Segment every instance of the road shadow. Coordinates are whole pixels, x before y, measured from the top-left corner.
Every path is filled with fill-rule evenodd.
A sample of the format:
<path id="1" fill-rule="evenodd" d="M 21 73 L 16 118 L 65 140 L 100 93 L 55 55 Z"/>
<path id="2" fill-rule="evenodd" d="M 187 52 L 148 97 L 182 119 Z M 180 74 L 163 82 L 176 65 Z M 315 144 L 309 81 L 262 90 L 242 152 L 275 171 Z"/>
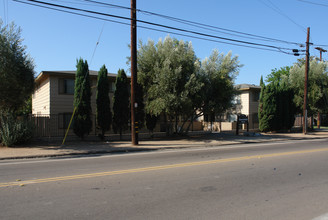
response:
<path id="1" fill-rule="evenodd" d="M 195 133 L 191 132 L 187 135 L 177 135 L 166 137 L 144 138 L 140 138 L 139 145 L 135 146 L 132 145 L 130 140 L 119 141 L 113 140 L 102 141 L 96 138 L 92 140 L 67 140 L 63 146 L 61 139 L 33 139 L 30 143 L 26 144 L 17 145 L 9 148 L 18 149 L 22 148 L 33 151 L 35 149 L 46 151 L 56 151 L 76 153 L 91 153 L 114 152 L 146 151 L 164 148 L 176 148 L 201 145 L 220 144 L 235 142 L 233 143 L 248 143 L 282 139 L 300 139 L 304 137 L 301 132 L 285 133 L 267 133 L 263 134 L 251 132 L 245 133 L 242 132 L 237 136 L 234 131 L 225 131 L 221 132 L 201 132 Z M 311 131 L 311 136 L 316 136 L 324 134 L 328 134 L 328 129 Z"/>

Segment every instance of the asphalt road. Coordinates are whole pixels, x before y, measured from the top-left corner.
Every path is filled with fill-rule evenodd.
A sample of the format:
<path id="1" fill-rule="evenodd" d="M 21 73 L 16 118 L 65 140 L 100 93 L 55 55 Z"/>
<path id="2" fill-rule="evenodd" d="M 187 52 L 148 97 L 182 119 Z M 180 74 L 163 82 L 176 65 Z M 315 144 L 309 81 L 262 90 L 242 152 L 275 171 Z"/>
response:
<path id="1" fill-rule="evenodd" d="M 98 155 L 90 157 L 60 158 L 25 160 L 9 160 L 0 162 L 0 219 L 190 219 L 315 219 L 328 219 L 328 159 L 328 139 L 312 140 L 279 142 L 275 143 L 234 145 L 226 147 L 199 148 L 190 150 L 172 150 L 143 153 L 108 155 Z"/>

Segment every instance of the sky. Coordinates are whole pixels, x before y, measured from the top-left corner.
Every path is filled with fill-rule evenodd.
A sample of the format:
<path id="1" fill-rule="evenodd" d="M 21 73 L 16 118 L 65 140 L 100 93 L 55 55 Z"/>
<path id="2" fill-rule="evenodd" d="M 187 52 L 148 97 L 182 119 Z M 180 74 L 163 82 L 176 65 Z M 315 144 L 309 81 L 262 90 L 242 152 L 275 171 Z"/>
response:
<path id="1" fill-rule="evenodd" d="M 244 33 L 249 35 L 236 36 L 236 32 L 223 33 L 205 29 L 176 22 L 143 12 L 137 12 L 137 19 L 215 36 L 221 38 L 226 38 L 288 49 L 283 51 L 290 53 L 292 49 L 298 49 L 305 50 L 299 45 L 305 45 L 308 26 L 310 30 L 310 56 L 319 56 L 319 51 L 315 49 L 316 45 L 328 50 L 327 25 L 327 20 L 324 15 L 328 13 L 328 0 L 205 0 L 201 1 L 191 0 L 167 0 L 163 1 L 149 0 L 137 0 L 137 8 L 141 10 L 169 16 Z M 104 63 L 110 73 L 116 73 L 120 69 L 128 70 L 127 58 L 130 54 L 130 26 L 38 7 L 25 4 L 11 0 L 0 0 L 0 16 L 4 24 L 13 22 L 22 29 L 23 44 L 27 46 L 27 51 L 34 61 L 36 75 L 43 71 L 76 70 L 76 59 L 81 58 L 88 60 L 90 70 L 99 70 Z M 253 45 L 211 38 L 217 42 L 194 38 L 195 34 L 186 33 L 138 23 L 137 38 L 145 44 L 149 39 L 157 42 L 160 38 L 164 39 L 167 35 L 185 41 L 191 41 L 197 57 L 202 60 L 209 56 L 215 48 L 221 53 L 226 54 L 230 51 L 243 65 L 234 83 L 238 84 L 245 83 L 259 85 L 261 75 L 265 78 L 273 69 L 292 65 L 300 58 L 306 57 L 302 55 L 298 57 L 280 52 L 276 49 L 271 47 L 262 47 L 273 51 L 244 47 Z M 81 8 L 124 17 L 130 17 L 130 10 L 100 5 L 82 0 L 39 0 L 44 2 Z M 130 0 L 95 0 L 95 1 L 130 7 Z M 283 44 L 272 41 L 266 41 L 255 39 L 250 34 L 289 42 Z M 143 26 L 164 30 L 163 32 L 140 28 Z M 129 24 L 130 21 L 105 17 L 113 20 Z M 227 44 L 226 42 L 244 45 L 240 46 Z M 323 59 L 327 60 L 327 53 L 323 53 Z M 188 36 L 176 35 L 177 32 Z M 197 36 L 203 38 L 209 39 L 209 37 Z M 19 0 L 23 2 L 29 2 L 26 0 Z"/>

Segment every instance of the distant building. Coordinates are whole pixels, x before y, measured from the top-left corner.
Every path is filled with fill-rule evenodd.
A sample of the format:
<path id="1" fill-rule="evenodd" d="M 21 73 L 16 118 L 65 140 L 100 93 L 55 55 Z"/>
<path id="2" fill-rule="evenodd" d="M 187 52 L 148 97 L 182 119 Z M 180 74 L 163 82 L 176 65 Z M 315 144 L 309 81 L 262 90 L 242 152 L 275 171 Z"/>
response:
<path id="1" fill-rule="evenodd" d="M 236 85 L 237 90 L 238 88 L 239 93 L 235 98 L 233 102 L 234 106 L 227 114 L 225 118 L 227 121 L 232 122 L 237 121 L 237 114 L 243 114 L 247 116 L 248 116 L 249 126 L 250 129 L 258 129 L 259 125 L 258 114 L 259 99 L 260 95 L 261 87 L 253 84 L 240 84 Z"/>
<path id="2" fill-rule="evenodd" d="M 259 125 L 258 116 L 258 110 L 261 87 L 251 84 L 239 84 L 234 87 L 239 91 L 232 101 L 233 106 L 224 114 L 220 116 L 216 116 L 214 122 L 210 123 L 211 122 L 206 122 L 205 117 L 200 118 L 201 121 L 203 121 L 204 129 L 207 130 L 221 131 L 230 130 L 236 130 L 237 114 L 243 114 L 248 116 L 249 125 L 249 129 L 258 129 Z M 245 128 L 244 124 L 242 128 Z"/>

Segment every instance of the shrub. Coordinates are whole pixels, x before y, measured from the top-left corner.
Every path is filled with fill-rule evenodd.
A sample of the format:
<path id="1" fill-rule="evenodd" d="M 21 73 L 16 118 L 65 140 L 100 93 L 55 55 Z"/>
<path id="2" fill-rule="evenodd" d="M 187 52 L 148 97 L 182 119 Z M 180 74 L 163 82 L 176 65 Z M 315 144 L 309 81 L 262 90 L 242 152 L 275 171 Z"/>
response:
<path id="1" fill-rule="evenodd" d="M 7 146 L 12 146 L 18 144 L 24 143 L 30 140 L 33 136 L 34 125 L 29 121 L 25 118 L 18 118 L 11 114 L 7 114 L 3 115 L 3 113 L 0 117 L 0 138 L 2 145 Z"/>

